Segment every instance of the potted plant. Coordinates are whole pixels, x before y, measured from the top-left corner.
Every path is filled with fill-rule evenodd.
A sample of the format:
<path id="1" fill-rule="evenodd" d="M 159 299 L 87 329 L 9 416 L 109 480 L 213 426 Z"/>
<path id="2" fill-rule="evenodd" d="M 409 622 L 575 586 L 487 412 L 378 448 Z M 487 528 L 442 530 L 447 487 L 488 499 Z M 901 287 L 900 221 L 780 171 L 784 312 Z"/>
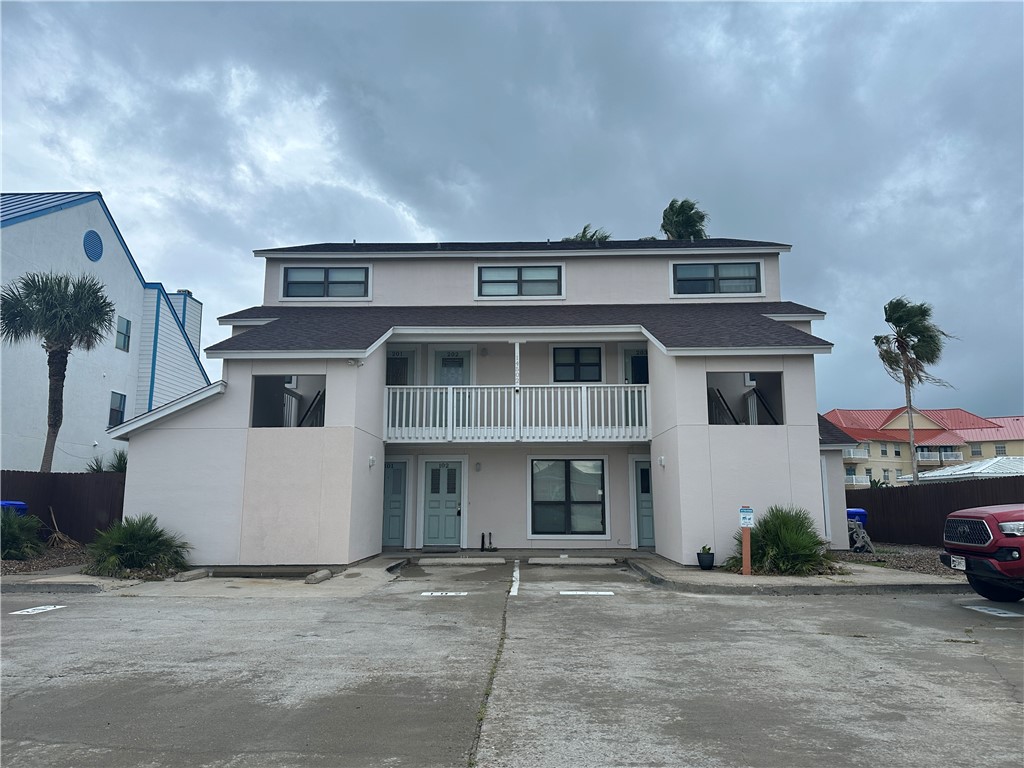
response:
<path id="1" fill-rule="evenodd" d="M 714 553 L 708 545 L 704 545 L 697 553 L 698 564 L 702 570 L 711 570 L 714 565 Z"/>

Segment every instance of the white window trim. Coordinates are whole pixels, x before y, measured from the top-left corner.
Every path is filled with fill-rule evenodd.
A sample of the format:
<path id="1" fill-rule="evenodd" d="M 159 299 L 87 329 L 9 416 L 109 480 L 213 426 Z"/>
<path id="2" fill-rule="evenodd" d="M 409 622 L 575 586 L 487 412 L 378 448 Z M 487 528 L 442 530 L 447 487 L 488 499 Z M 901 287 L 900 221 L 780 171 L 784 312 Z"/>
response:
<path id="1" fill-rule="evenodd" d="M 566 300 L 566 269 L 565 262 L 550 262 L 540 263 L 519 262 L 515 263 L 474 263 L 474 300 L 483 301 L 553 301 Z M 545 267 L 558 267 L 560 271 L 560 280 L 561 290 L 558 295 L 530 296 L 515 295 L 497 296 L 485 296 L 480 294 L 480 268 L 500 268 Z"/>
<path id="2" fill-rule="evenodd" d="M 553 342 L 548 344 L 548 381 L 550 386 L 566 386 L 595 385 L 606 384 L 608 377 L 608 356 L 605 342 L 591 343 L 583 341 L 574 341 L 561 343 Z M 601 350 L 601 380 L 591 382 L 555 382 L 554 377 L 554 370 L 553 349 L 558 348 L 591 348 L 596 347 Z"/>
<path id="3" fill-rule="evenodd" d="M 373 269 L 371 263 L 343 264 L 325 264 L 321 262 L 298 262 L 282 264 L 279 271 L 279 283 L 278 294 L 280 302 L 314 304 L 325 303 L 336 303 L 367 302 L 372 301 L 373 291 Z M 367 272 L 367 296 L 351 297 L 289 297 L 284 294 L 286 269 L 314 268 L 327 270 L 334 268 L 365 268 Z"/>
<path id="4" fill-rule="evenodd" d="M 671 260 L 668 266 L 669 280 L 669 299 L 693 299 L 698 298 L 702 300 L 713 299 L 722 299 L 760 297 L 766 297 L 765 282 L 765 260 L 761 258 L 745 259 L 710 259 L 692 260 Z M 675 293 L 675 284 L 674 267 L 678 264 L 690 265 L 705 264 L 738 264 L 740 263 L 758 263 L 759 269 L 760 291 L 747 293 L 721 293 L 679 294 Z"/>
<path id="5" fill-rule="evenodd" d="M 608 455 L 596 455 L 562 454 L 555 455 L 541 454 L 528 454 L 526 458 L 526 535 L 528 540 L 589 541 L 607 541 L 612 539 L 610 504 L 610 464 Z M 532 534 L 532 460 L 602 460 L 604 468 L 603 483 L 604 510 L 606 530 L 605 534 L 584 534 L 576 535 L 554 534 Z"/>
<path id="6" fill-rule="evenodd" d="M 461 494 L 462 510 L 460 528 L 460 547 L 464 549 L 468 548 L 468 536 L 470 505 L 468 494 L 468 479 L 469 455 L 442 455 L 424 454 L 417 457 L 417 476 L 414 486 L 416 490 L 416 530 L 415 549 L 421 549 L 424 545 L 425 505 L 426 494 L 423 487 L 426 480 L 425 466 L 427 462 L 460 462 L 462 467 L 461 474 Z"/>

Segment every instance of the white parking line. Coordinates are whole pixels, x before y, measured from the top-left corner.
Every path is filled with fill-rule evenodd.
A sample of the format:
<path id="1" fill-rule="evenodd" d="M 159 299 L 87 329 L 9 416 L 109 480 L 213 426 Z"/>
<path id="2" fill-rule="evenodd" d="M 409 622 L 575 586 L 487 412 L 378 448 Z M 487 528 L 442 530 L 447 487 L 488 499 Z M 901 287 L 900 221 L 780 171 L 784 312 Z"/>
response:
<path id="1" fill-rule="evenodd" d="M 977 611 L 1002 618 L 1024 618 L 1024 614 L 1016 613 L 992 606 L 980 605 L 969 605 L 964 607 L 968 609 Z"/>
<path id="2" fill-rule="evenodd" d="M 517 596 L 519 591 L 520 577 L 519 565 L 520 561 L 518 559 L 514 561 L 514 568 L 511 588 L 510 589 L 510 596 Z"/>
<path id="3" fill-rule="evenodd" d="M 9 615 L 28 615 L 50 611 L 65 607 L 66 606 L 54 605 L 46 605 L 13 612 Z"/>
<path id="4" fill-rule="evenodd" d="M 610 596 L 614 595 L 614 592 L 610 591 L 560 591 L 559 595 L 582 596 Z"/>
<path id="5" fill-rule="evenodd" d="M 439 597 L 443 596 L 464 596 L 468 595 L 468 592 L 424 592 L 420 594 L 423 596 Z"/>

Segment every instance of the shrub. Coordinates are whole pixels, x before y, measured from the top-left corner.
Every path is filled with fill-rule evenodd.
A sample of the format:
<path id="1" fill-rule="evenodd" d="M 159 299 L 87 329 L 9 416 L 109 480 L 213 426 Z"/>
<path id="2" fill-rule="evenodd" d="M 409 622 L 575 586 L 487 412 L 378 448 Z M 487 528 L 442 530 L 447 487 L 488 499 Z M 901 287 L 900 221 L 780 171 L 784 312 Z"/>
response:
<path id="1" fill-rule="evenodd" d="M 4 508 L 0 520 L 0 558 L 4 559 L 23 560 L 33 557 L 42 553 L 44 546 L 43 542 L 39 537 L 39 528 L 42 522 L 33 515 L 18 515 L 16 511 L 8 508 Z"/>
<path id="2" fill-rule="evenodd" d="M 97 456 L 90 459 L 86 467 L 86 472 L 91 473 L 98 473 L 106 471 L 102 457 Z"/>
<path id="3" fill-rule="evenodd" d="M 112 458 L 105 465 L 102 457 L 93 457 L 87 464 L 86 471 L 91 473 L 108 472 L 117 472 L 124 473 L 127 469 L 128 456 L 127 451 L 120 449 L 116 449 L 113 453 Z"/>
<path id="4" fill-rule="evenodd" d="M 92 560 L 85 572 L 103 576 L 126 576 L 128 572 L 141 570 L 154 577 L 161 578 L 188 567 L 187 554 L 193 547 L 179 535 L 170 533 L 158 525 L 155 517 L 150 514 L 115 522 L 105 532 L 99 532 L 95 541 L 87 546 L 87 551 Z"/>
<path id="5" fill-rule="evenodd" d="M 811 516 L 805 509 L 791 506 L 770 506 L 750 530 L 751 548 L 751 571 L 758 574 L 789 575 L 803 576 L 836 572 L 837 568 L 834 560 L 827 550 L 827 544 L 818 534 Z M 728 558 L 722 567 L 728 570 L 738 571 L 742 570 L 742 531 L 738 530 L 734 537 L 736 544 L 735 553 Z"/>

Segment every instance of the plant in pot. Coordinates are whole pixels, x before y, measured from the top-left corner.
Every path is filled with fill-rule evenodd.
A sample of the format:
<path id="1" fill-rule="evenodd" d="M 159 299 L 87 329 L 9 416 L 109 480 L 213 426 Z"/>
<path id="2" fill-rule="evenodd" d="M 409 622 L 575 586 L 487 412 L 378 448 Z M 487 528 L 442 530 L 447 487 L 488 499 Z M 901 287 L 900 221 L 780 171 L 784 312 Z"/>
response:
<path id="1" fill-rule="evenodd" d="M 711 570 L 714 565 L 714 553 L 708 545 L 703 545 L 697 555 L 698 564 L 702 570 Z"/>

